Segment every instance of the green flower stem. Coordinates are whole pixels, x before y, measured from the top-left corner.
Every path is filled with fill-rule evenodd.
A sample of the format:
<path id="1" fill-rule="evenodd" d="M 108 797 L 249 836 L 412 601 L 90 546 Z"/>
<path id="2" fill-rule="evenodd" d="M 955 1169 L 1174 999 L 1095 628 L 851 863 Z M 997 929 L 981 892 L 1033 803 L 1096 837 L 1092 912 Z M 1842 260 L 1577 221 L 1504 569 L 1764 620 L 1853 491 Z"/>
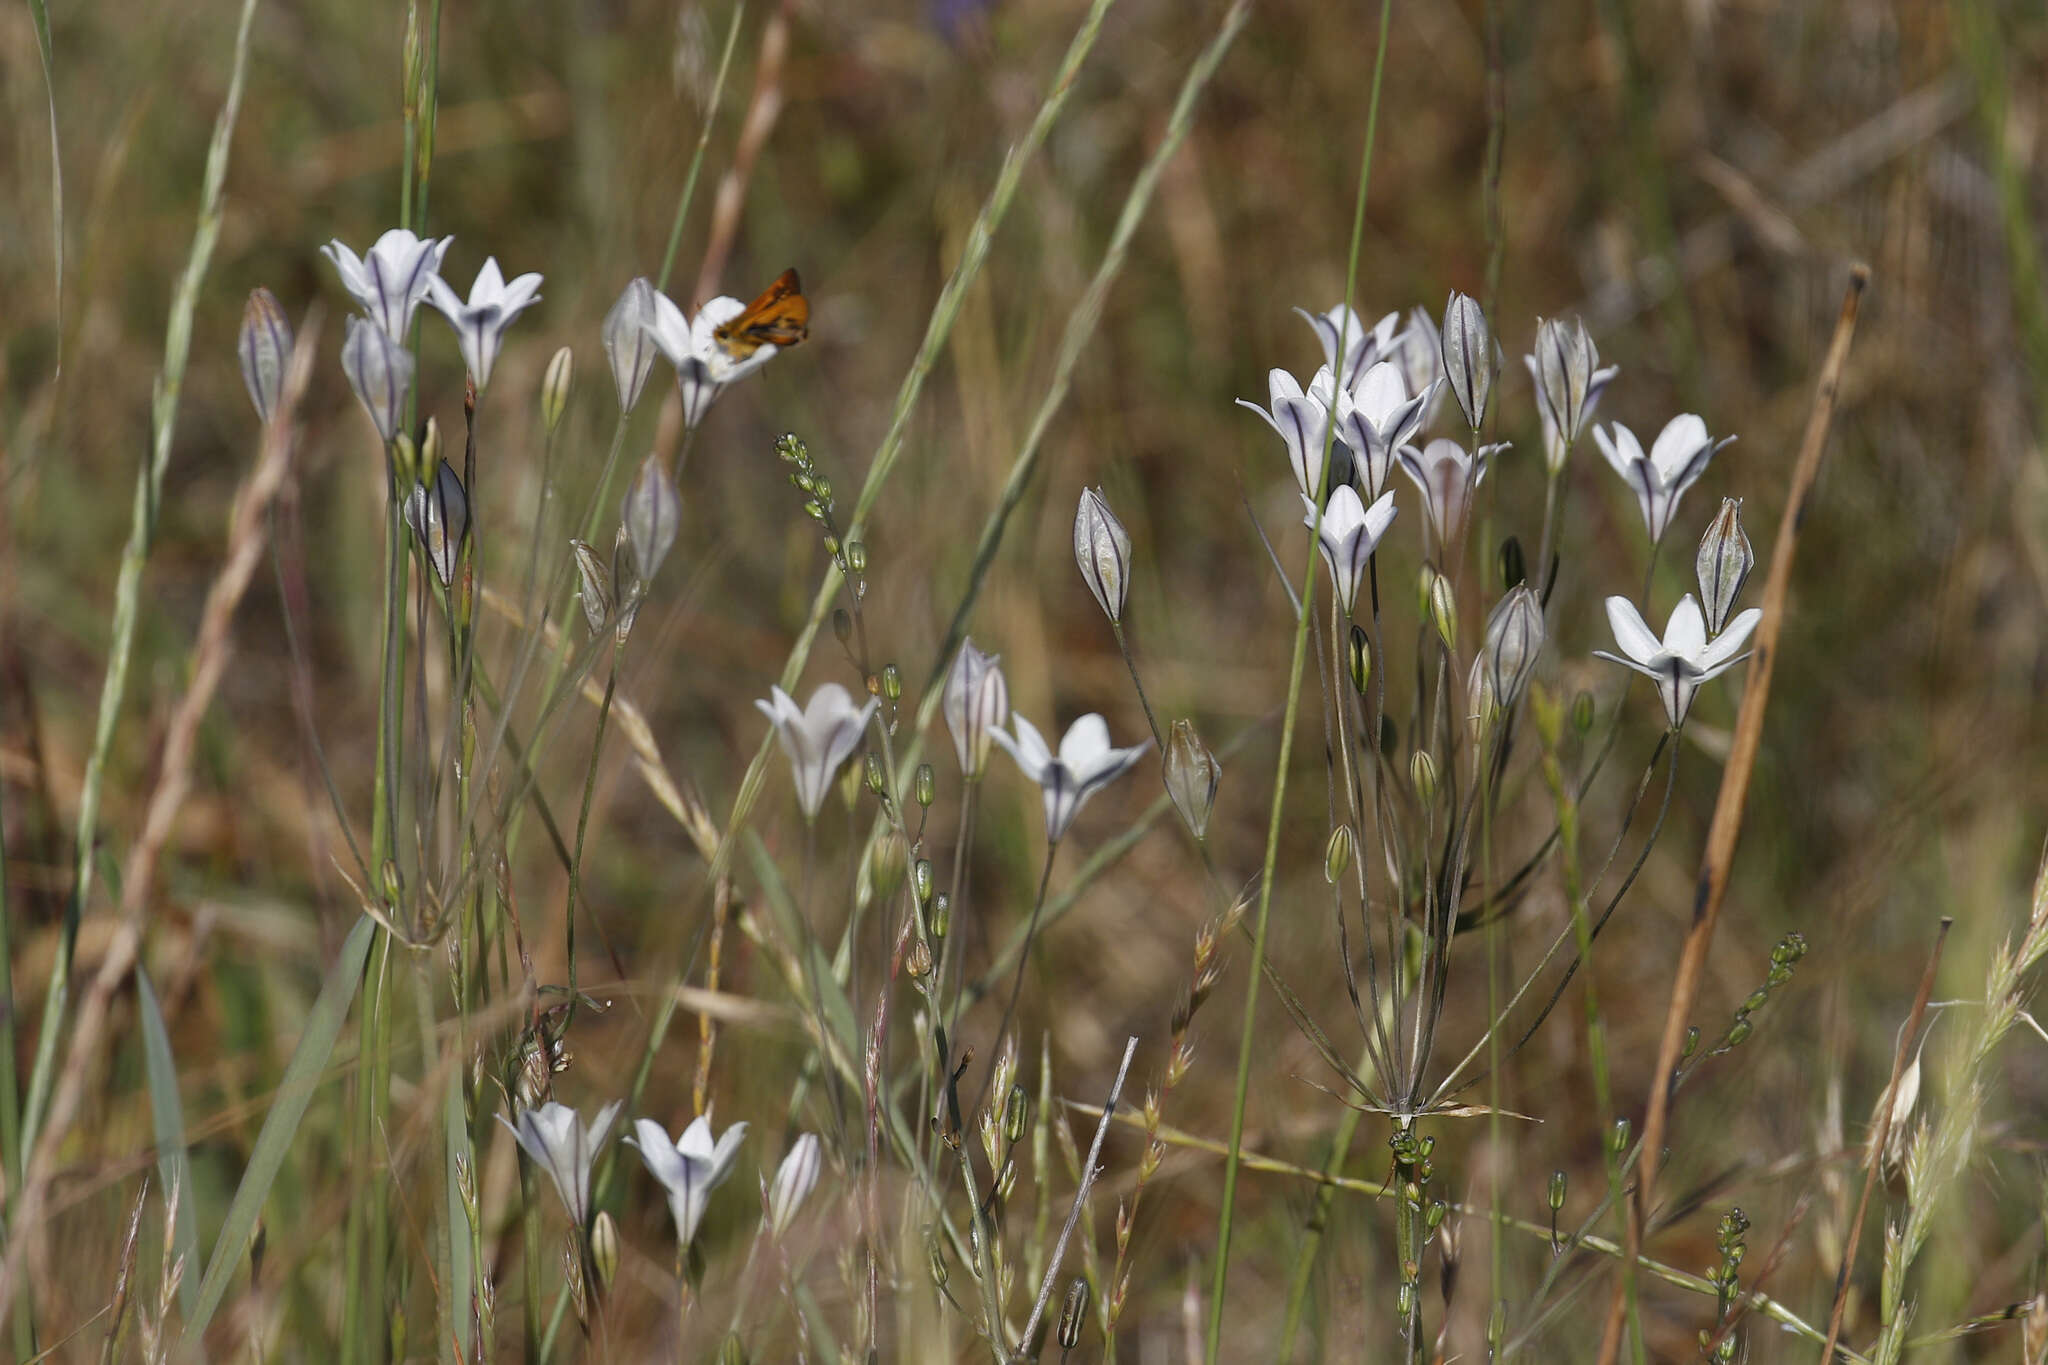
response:
<path id="1" fill-rule="evenodd" d="M 1232 1107 L 1231 1132 L 1226 1158 L 1204 1357 L 1208 1365 L 1215 1365 L 1220 1349 L 1236 1189 L 1239 1171 L 1261 974 L 1257 967 L 1264 961 L 1285 794 L 1306 654 L 1311 597 L 1321 557 L 1310 548 L 1296 615 L 1290 671 L 1253 934 L 1254 969 L 1248 975 Z M 1347 301 L 1354 296 L 1391 14 L 1392 0 L 1382 0 L 1379 28 L 1345 287 Z M 1322 509 L 1319 499 L 1312 535 L 1319 533 Z M 1330 438 L 1334 436 L 1334 425 L 1325 438 L 1325 468 Z M 1339 337 L 1339 356 L 1348 337 Z"/>

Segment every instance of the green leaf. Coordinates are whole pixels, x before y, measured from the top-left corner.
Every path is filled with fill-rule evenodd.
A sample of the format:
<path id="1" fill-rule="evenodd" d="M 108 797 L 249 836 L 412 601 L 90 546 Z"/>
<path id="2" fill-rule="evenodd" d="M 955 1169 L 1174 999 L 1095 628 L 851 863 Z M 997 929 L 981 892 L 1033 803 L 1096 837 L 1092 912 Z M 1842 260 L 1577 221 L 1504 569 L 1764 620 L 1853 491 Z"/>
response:
<path id="1" fill-rule="evenodd" d="M 308 1105 L 319 1084 L 361 982 L 376 929 L 375 921 L 363 916 L 343 944 L 341 955 L 326 977 L 251 1154 L 249 1165 L 230 1205 L 200 1288 L 198 1305 L 187 1314 L 185 1340 L 196 1343 L 224 1296 L 232 1277 L 242 1262 L 271 1186 L 295 1138 Z"/>
<path id="2" fill-rule="evenodd" d="M 139 963 L 135 969 L 145 1065 L 148 1082 L 162 1196 L 168 1200 L 173 1189 L 178 1191 L 177 1217 L 173 1232 L 173 1253 L 186 1267 L 179 1286 L 180 1307 L 188 1319 L 192 1316 L 199 1294 L 198 1268 L 197 1199 L 191 1178 L 177 1069 L 158 1001 L 145 969 Z"/>

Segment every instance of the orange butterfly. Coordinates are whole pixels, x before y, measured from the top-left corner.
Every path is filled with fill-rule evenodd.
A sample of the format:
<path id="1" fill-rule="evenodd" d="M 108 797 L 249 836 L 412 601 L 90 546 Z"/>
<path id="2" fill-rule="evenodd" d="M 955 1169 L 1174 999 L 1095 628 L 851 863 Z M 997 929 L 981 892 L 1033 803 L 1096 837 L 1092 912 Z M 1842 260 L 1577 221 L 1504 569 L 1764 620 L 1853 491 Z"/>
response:
<path id="1" fill-rule="evenodd" d="M 722 351 L 735 362 L 745 360 L 764 345 L 771 344 L 781 348 L 795 346 L 808 336 L 809 302 L 803 295 L 797 271 L 792 268 L 786 270 L 741 312 L 713 331 L 713 339 Z"/>

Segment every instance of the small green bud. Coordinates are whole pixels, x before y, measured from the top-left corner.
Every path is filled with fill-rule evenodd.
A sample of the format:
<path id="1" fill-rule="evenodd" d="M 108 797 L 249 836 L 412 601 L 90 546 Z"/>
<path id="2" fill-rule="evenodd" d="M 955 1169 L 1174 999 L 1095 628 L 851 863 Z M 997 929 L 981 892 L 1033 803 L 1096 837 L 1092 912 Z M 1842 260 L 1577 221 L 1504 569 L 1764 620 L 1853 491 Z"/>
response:
<path id="1" fill-rule="evenodd" d="M 1697 1050 L 1700 1040 L 1700 1032 L 1697 1026 L 1692 1026 L 1687 1029 L 1682 1045 L 1680 1055 L 1681 1059 L 1689 1059 Z"/>
<path id="2" fill-rule="evenodd" d="M 1575 695 L 1572 705 L 1571 720 L 1574 728 L 1581 736 L 1590 733 L 1595 719 L 1595 704 L 1592 694 L 1587 691 L 1581 691 Z"/>
<path id="3" fill-rule="evenodd" d="M 820 476 L 815 482 L 814 495 L 818 502 L 828 509 L 834 503 L 830 481 Z"/>
<path id="4" fill-rule="evenodd" d="M 934 895 L 928 917 L 930 932 L 936 940 L 943 942 L 950 931 L 951 910 L 950 895 L 942 891 Z"/>
<path id="5" fill-rule="evenodd" d="M 1372 671 L 1372 655 L 1369 640 L 1363 628 L 1354 623 L 1350 629 L 1348 654 L 1349 672 L 1355 688 L 1361 696 L 1365 694 Z"/>
<path id="6" fill-rule="evenodd" d="M 1458 638 L 1458 615 L 1453 588 L 1448 578 L 1439 575 L 1433 583 L 1430 596 L 1429 615 L 1439 638 L 1447 649 L 1454 649 Z"/>
<path id="7" fill-rule="evenodd" d="M 872 749 L 865 754 L 864 763 L 864 781 L 869 793 L 880 797 L 886 789 L 886 776 L 880 755 Z"/>
<path id="8" fill-rule="evenodd" d="M 900 668 L 894 662 L 884 666 L 880 680 L 880 690 L 883 698 L 892 703 L 900 701 L 902 694 L 902 682 Z"/>
<path id="9" fill-rule="evenodd" d="M 574 367 L 572 350 L 565 345 L 554 354 L 546 370 L 542 389 L 541 404 L 544 428 L 548 435 L 553 435 L 558 428 L 573 388 Z"/>
<path id="10" fill-rule="evenodd" d="M 867 552 L 864 541 L 848 541 L 845 546 L 844 555 L 848 572 L 856 577 L 865 574 L 868 562 Z"/>
<path id="11" fill-rule="evenodd" d="M 1553 1213 L 1561 1211 L 1565 1203 L 1567 1191 L 1567 1173 L 1561 1169 L 1553 1171 L 1549 1179 L 1547 1195 L 1548 1206 Z"/>
<path id="12" fill-rule="evenodd" d="M 1411 783 L 1419 803 L 1426 807 L 1433 803 L 1437 790 L 1438 775 L 1435 762 L 1427 750 L 1418 750 L 1410 759 L 1410 773 Z"/>
<path id="13" fill-rule="evenodd" d="M 1728 1032 L 1724 1046 L 1728 1048 L 1734 1048 L 1747 1041 L 1753 1032 L 1753 1024 L 1746 1016 L 1735 1020 Z"/>
<path id="14" fill-rule="evenodd" d="M 592 1264 L 597 1274 L 600 1291 L 609 1288 L 616 1274 L 620 1252 L 618 1227 L 610 1211 L 600 1211 L 593 1221 L 590 1239 Z"/>
<path id="15" fill-rule="evenodd" d="M 410 487 L 420 482 L 419 473 L 421 466 L 418 448 L 411 435 L 402 431 L 392 437 L 390 458 L 395 478 L 401 487 Z M 429 418 L 429 433 L 433 432 L 432 419 Z"/>
<path id="16" fill-rule="evenodd" d="M 923 980 L 933 971 L 934 959 L 929 945 L 923 939 L 916 939 L 911 943 L 906 960 L 906 969 L 913 980 Z"/>
<path id="17" fill-rule="evenodd" d="M 1611 1150 L 1617 1154 L 1625 1153 L 1629 1145 L 1631 1133 L 1631 1122 L 1626 1116 L 1614 1119 L 1610 1140 Z"/>
<path id="18" fill-rule="evenodd" d="M 1346 823 L 1333 829 L 1326 844 L 1324 869 L 1327 881 L 1333 885 L 1337 883 L 1350 864 L 1353 848 L 1353 838 L 1350 826 Z"/>
<path id="19" fill-rule="evenodd" d="M 914 891 L 919 906 L 928 906 L 934 894 L 936 877 L 935 867 L 931 860 L 920 858 L 914 863 L 912 876 Z"/>
<path id="20" fill-rule="evenodd" d="M 921 762 L 915 771 L 913 784 L 915 799 L 921 807 L 928 808 L 934 803 L 936 792 L 934 767 L 928 762 Z"/>
<path id="21" fill-rule="evenodd" d="M 1024 1134 L 1028 1117 L 1028 1096 L 1022 1085 L 1014 1085 L 1009 1092 L 1004 1107 L 1002 1126 L 1005 1140 L 1013 1145 L 1021 1140 Z"/>

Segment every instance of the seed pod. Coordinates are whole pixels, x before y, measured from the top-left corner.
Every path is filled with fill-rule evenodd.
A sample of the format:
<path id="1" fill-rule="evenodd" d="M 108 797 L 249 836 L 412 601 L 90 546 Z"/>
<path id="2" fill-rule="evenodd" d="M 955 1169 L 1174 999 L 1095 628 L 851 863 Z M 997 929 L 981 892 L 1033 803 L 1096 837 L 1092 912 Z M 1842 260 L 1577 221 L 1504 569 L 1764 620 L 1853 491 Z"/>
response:
<path id="1" fill-rule="evenodd" d="M 1353 848 L 1353 838 L 1350 826 L 1345 823 L 1333 829 L 1326 844 L 1324 868 L 1327 882 L 1336 884 L 1350 864 Z"/>
<path id="2" fill-rule="evenodd" d="M 1088 1283 L 1085 1277 L 1077 1275 L 1070 1282 L 1057 1328 L 1056 1339 L 1063 1350 L 1071 1351 L 1078 1346 L 1085 1327 L 1090 1294 Z"/>

